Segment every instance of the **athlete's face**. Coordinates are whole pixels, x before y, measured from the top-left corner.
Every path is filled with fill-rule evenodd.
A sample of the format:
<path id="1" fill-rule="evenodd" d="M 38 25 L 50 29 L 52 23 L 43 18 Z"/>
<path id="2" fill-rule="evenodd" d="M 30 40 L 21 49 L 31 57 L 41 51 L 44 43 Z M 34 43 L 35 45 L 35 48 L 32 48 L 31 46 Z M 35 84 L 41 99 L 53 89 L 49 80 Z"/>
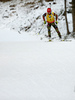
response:
<path id="1" fill-rule="evenodd" d="M 52 12 L 48 12 L 49 16 L 51 13 Z"/>

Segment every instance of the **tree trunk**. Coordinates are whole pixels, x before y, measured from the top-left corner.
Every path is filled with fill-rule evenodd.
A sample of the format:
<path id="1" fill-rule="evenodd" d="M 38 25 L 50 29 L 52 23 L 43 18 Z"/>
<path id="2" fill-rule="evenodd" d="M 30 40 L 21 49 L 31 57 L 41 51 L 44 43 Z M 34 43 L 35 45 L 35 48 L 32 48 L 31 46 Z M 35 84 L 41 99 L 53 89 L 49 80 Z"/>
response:
<path id="1" fill-rule="evenodd" d="M 55 0 L 44 0 L 47 2 L 53 1 Z"/>
<path id="2" fill-rule="evenodd" d="M 38 1 L 41 2 L 41 6 L 43 6 L 43 0 Z"/>
<path id="3" fill-rule="evenodd" d="M 73 36 L 75 36 L 75 0 L 72 0 L 72 13 L 73 25 Z"/>
<path id="4" fill-rule="evenodd" d="M 66 4 L 67 0 L 64 0 L 65 6 L 65 18 L 66 22 L 67 34 L 68 36 L 70 34 L 68 24 L 67 17 L 66 8 Z"/>
<path id="5" fill-rule="evenodd" d="M 13 0 L 0 0 L 0 2 L 4 2 L 11 1 Z"/>

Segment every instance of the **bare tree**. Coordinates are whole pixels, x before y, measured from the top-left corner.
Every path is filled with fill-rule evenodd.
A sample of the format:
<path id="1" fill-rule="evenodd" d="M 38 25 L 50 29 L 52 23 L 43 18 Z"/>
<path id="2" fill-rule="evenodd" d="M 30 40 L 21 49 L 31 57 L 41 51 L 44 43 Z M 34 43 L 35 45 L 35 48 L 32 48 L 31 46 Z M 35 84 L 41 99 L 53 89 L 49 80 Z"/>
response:
<path id="1" fill-rule="evenodd" d="M 47 2 L 53 1 L 55 0 L 44 0 Z"/>
<path id="2" fill-rule="evenodd" d="M 44 1 L 42 0 L 38 0 L 42 3 Z"/>
<path id="3" fill-rule="evenodd" d="M 75 38 L 75 0 L 72 0 L 72 13 L 73 25 L 73 35 Z"/>
<path id="4" fill-rule="evenodd" d="M 0 0 L 0 2 L 4 2 L 11 1 L 13 0 Z"/>
<path id="5" fill-rule="evenodd" d="M 66 4 L 67 0 L 64 0 L 65 10 L 65 16 L 66 22 L 67 34 L 68 36 L 70 34 L 68 24 L 67 17 L 66 8 Z"/>
<path id="6" fill-rule="evenodd" d="M 40 3 L 41 1 L 41 6 L 43 6 L 43 0 L 39 0 Z"/>

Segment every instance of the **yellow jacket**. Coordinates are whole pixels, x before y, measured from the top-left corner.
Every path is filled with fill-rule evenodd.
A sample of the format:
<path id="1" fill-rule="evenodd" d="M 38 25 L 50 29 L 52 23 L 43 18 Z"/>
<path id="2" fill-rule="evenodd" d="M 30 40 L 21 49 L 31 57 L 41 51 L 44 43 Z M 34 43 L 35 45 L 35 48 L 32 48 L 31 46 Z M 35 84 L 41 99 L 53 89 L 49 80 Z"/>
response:
<path id="1" fill-rule="evenodd" d="M 54 16 L 54 12 L 53 12 L 49 15 L 47 12 L 46 18 L 48 23 L 52 23 L 55 22 Z"/>

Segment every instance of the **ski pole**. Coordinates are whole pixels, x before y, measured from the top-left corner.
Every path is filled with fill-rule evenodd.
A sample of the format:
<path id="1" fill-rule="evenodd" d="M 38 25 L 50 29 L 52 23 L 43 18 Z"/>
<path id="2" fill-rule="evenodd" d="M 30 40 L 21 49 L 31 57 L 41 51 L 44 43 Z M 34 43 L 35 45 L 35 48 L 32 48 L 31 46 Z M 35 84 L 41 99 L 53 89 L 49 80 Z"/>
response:
<path id="1" fill-rule="evenodd" d="M 40 30 L 39 29 L 38 35 L 39 35 L 43 28 L 45 24 L 44 24 Z"/>

